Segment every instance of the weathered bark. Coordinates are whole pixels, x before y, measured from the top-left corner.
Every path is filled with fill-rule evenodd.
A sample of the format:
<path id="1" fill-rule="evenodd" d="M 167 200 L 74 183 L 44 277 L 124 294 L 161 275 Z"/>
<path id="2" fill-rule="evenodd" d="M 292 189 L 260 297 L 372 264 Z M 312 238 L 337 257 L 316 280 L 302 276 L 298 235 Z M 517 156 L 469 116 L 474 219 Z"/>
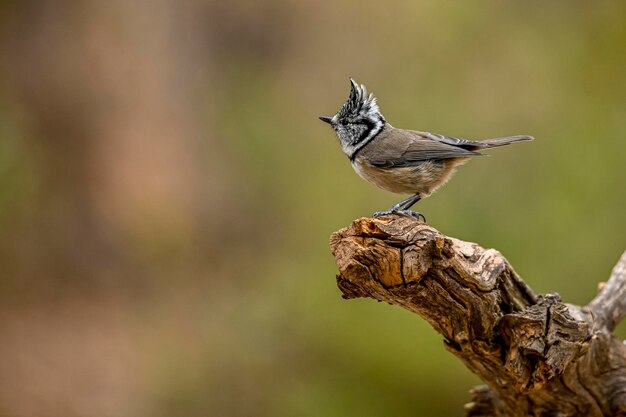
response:
<path id="1" fill-rule="evenodd" d="M 377 219 L 362 218 L 331 236 L 330 244 L 340 272 L 336 280 L 344 298 L 368 297 L 400 306 L 420 315 L 444 336 L 445 346 L 488 385 L 475 387 L 471 392 L 473 400 L 465 406 L 467 416 L 583 416 L 587 417 L 626 416 L 626 345 L 610 333 L 626 314 L 626 252 L 622 257 L 609 280 L 597 296 L 588 306 L 582 307 L 563 303 L 557 294 L 537 295 L 530 289 L 498 251 L 445 236 L 426 224 L 406 216 L 389 216 Z"/>

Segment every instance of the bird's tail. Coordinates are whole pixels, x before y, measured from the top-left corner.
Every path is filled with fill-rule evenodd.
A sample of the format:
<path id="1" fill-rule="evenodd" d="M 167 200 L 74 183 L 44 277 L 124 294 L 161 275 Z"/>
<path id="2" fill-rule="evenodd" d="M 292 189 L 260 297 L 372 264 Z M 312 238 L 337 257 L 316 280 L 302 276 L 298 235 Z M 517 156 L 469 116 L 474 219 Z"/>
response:
<path id="1" fill-rule="evenodd" d="M 518 135 L 514 136 L 504 137 L 482 140 L 479 142 L 485 145 L 490 148 L 493 147 L 498 147 L 507 145 L 515 142 L 522 141 L 530 141 L 535 139 L 531 136 L 525 135 Z"/>

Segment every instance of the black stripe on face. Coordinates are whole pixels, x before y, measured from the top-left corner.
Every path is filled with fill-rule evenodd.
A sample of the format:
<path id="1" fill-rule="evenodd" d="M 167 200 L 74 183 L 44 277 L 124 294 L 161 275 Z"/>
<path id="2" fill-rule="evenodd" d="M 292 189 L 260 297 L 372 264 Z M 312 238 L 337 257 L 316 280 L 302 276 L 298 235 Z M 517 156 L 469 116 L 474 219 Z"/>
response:
<path id="1" fill-rule="evenodd" d="M 363 131 L 359 137 L 355 142 L 355 145 L 360 143 L 368 137 L 372 131 L 376 128 L 376 124 L 370 120 L 366 118 L 361 124 L 365 125 L 367 127 Z"/>
<path id="2" fill-rule="evenodd" d="M 355 148 L 349 158 L 352 162 L 356 158 L 357 154 L 369 143 L 379 135 L 384 129 L 385 124 L 385 120 L 381 118 L 381 126 L 377 131 L 373 131 L 376 129 L 376 123 L 368 120 L 369 121 L 362 123 L 367 126 L 367 129 L 362 133 L 358 139 L 354 144 Z"/>

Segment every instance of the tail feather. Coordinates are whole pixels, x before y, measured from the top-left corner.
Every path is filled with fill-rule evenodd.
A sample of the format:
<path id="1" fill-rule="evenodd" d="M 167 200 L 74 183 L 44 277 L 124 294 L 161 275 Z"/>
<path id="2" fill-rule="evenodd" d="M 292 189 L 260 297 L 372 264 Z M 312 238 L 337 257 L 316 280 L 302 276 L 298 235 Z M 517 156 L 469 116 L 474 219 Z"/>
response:
<path id="1" fill-rule="evenodd" d="M 530 141 L 535 139 L 531 136 L 525 135 L 518 135 L 514 136 L 504 137 L 497 138 L 487 139 L 479 141 L 479 142 L 488 146 L 485 147 L 497 147 L 507 145 L 515 142 L 524 141 Z"/>

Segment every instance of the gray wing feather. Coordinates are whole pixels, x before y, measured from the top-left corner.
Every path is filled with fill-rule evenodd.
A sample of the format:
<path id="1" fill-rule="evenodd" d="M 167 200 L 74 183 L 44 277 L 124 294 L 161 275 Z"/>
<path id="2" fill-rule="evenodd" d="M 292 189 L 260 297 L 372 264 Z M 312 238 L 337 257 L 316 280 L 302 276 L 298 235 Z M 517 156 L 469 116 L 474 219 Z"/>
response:
<path id="1" fill-rule="evenodd" d="M 385 168 L 416 166 L 428 160 L 438 160 L 463 157 L 481 156 L 482 154 L 461 147 L 464 145 L 469 145 L 474 148 L 481 145 L 476 142 L 455 138 L 427 133 L 415 132 L 420 133 L 409 141 L 404 151 L 396 156 L 384 155 L 380 158 L 371 158 L 368 162 L 372 165 Z"/>
<path id="2" fill-rule="evenodd" d="M 443 135 L 424 132 L 424 136 L 430 139 L 443 143 L 450 145 L 463 147 L 474 148 L 481 148 L 488 147 L 488 144 L 483 143 L 478 141 L 474 141 L 470 140 L 453 137 Z"/>

